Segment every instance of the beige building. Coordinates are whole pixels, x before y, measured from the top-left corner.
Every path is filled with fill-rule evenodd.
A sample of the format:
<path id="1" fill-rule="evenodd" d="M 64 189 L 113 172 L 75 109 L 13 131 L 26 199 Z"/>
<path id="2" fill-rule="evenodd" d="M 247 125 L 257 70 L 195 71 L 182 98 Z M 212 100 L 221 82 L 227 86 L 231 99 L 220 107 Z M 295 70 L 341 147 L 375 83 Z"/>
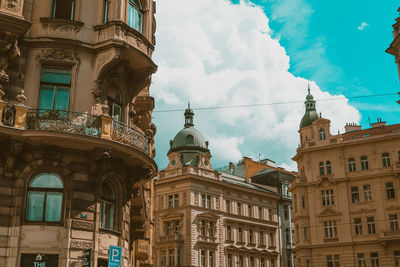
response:
<path id="1" fill-rule="evenodd" d="M 395 19 L 396 23 L 394 24 L 393 25 L 393 41 L 390 45 L 386 52 L 394 56 L 395 56 L 395 61 L 397 65 L 399 74 L 399 78 L 400 76 L 400 17 L 399 17 Z M 398 10 L 400 13 L 400 8 Z"/>
<path id="2" fill-rule="evenodd" d="M 155 3 L 151 0 L 111 0 L 97 1 L 75 0 L 1 0 L 0 8 L 0 266 L 44 266 L 48 267 L 83 266 L 85 253 L 91 255 L 91 267 L 107 266 L 109 246 L 122 246 L 121 266 L 151 266 L 152 218 L 152 179 L 158 170 L 154 160 L 153 138 L 156 130 L 150 119 L 155 100 L 149 94 L 150 76 L 158 69 L 151 59 L 155 43 Z"/>
<path id="3" fill-rule="evenodd" d="M 155 266 L 197 266 L 218 267 L 222 266 L 231 267 L 280 267 L 279 256 L 279 239 L 277 205 L 279 197 L 275 192 L 252 184 L 249 179 L 215 171 L 210 164 L 211 155 L 204 137 L 193 127 L 193 112 L 189 107 L 185 113 L 185 128 L 180 131 L 171 142 L 171 147 L 168 153 L 169 163 L 166 170 L 160 171 L 155 182 L 155 253 L 154 260 Z"/>
<path id="4" fill-rule="evenodd" d="M 295 235 L 295 250 L 298 266 L 304 267 L 315 266 L 361 266 L 400 266 L 400 230 L 399 226 L 400 210 L 400 186 L 399 182 L 400 166 L 400 124 L 388 125 L 380 120 L 371 124 L 371 128 L 364 129 L 354 124 L 347 124 L 343 134 L 332 135 L 330 131 L 330 121 L 319 116 L 316 111 L 314 99 L 309 91 L 305 104 L 306 110 L 300 125 L 300 145 L 294 158 L 298 165 L 299 172 L 290 189 L 293 196 Z"/>

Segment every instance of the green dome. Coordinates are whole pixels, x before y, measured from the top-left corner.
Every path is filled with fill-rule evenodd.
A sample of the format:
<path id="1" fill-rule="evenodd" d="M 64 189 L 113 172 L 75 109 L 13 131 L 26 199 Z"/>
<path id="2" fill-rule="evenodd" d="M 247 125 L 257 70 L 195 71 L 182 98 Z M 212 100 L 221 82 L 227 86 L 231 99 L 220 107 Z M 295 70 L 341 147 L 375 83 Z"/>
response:
<path id="1" fill-rule="evenodd" d="M 306 101 L 304 102 L 306 109 L 306 111 L 300 123 L 300 129 L 304 127 L 310 126 L 312 123 L 313 122 L 319 118 L 318 114 L 316 110 L 315 105 L 316 102 L 310 92 L 310 88 L 308 85 L 308 93 L 306 97 Z"/>
<path id="2" fill-rule="evenodd" d="M 205 152 L 209 152 L 208 146 L 208 142 L 204 138 L 200 132 L 194 128 L 193 119 L 194 114 L 189 105 L 185 112 L 185 128 L 178 132 L 173 140 L 170 141 L 170 149 L 168 153 L 179 151 L 188 151 Z"/>
<path id="3" fill-rule="evenodd" d="M 317 111 L 313 110 L 314 111 L 309 111 L 305 113 L 300 123 L 300 129 L 304 127 L 312 125 L 312 121 L 313 122 L 319 118 Z"/>

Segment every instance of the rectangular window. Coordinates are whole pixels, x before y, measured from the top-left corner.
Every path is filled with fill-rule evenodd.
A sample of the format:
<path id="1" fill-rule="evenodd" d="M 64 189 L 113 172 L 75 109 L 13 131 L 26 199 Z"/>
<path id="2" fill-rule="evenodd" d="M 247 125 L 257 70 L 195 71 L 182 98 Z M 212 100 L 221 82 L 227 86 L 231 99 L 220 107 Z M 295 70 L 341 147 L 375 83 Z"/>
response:
<path id="1" fill-rule="evenodd" d="M 180 266 L 181 264 L 181 249 L 179 248 L 177 248 L 177 265 Z"/>
<path id="2" fill-rule="evenodd" d="M 239 242 L 243 242 L 243 233 L 242 228 L 238 228 L 238 240 Z"/>
<path id="3" fill-rule="evenodd" d="M 363 170 L 367 170 L 369 168 L 368 163 L 368 158 L 366 156 L 362 156 L 361 159 L 361 169 Z"/>
<path id="4" fill-rule="evenodd" d="M 209 237 L 214 237 L 214 224 L 211 222 L 210 221 L 208 228 L 209 226 L 208 231 Z"/>
<path id="5" fill-rule="evenodd" d="M 237 205 L 237 213 L 238 215 L 242 215 L 241 203 L 238 202 Z"/>
<path id="6" fill-rule="evenodd" d="M 375 234 L 376 232 L 375 225 L 374 216 L 370 216 L 368 217 L 367 218 L 367 224 L 368 230 L 368 234 Z"/>
<path id="7" fill-rule="evenodd" d="M 355 235 L 362 235 L 362 222 L 361 218 L 354 218 L 354 225 L 355 231 Z"/>
<path id="8" fill-rule="evenodd" d="M 260 267 L 265 267 L 265 259 L 264 258 L 260 258 Z"/>
<path id="9" fill-rule="evenodd" d="M 272 209 L 268 209 L 268 213 L 269 221 L 273 221 L 273 210 Z"/>
<path id="10" fill-rule="evenodd" d="M 391 165 L 390 159 L 390 155 L 387 153 L 383 153 L 385 154 L 382 154 L 383 167 L 390 167 Z"/>
<path id="11" fill-rule="evenodd" d="M 351 187 L 352 203 L 358 203 L 359 201 L 359 195 L 358 186 L 353 186 L 355 187 Z"/>
<path id="12" fill-rule="evenodd" d="M 103 22 L 104 24 L 108 23 L 110 19 L 109 17 L 111 4 L 111 0 L 105 0 L 104 3 L 104 13 Z"/>
<path id="13" fill-rule="evenodd" d="M 322 205 L 325 206 L 329 206 L 334 205 L 334 200 L 333 189 L 328 189 L 330 190 L 323 190 L 321 191 L 322 199 Z"/>
<path id="14" fill-rule="evenodd" d="M 377 252 L 372 252 L 374 253 L 370 253 L 371 265 L 371 267 L 379 267 L 379 256 Z"/>
<path id="15" fill-rule="evenodd" d="M 255 265 L 254 261 L 254 257 L 250 257 L 249 262 L 250 260 L 250 267 L 254 267 Z"/>
<path id="16" fill-rule="evenodd" d="M 225 202 L 226 209 L 226 213 L 231 213 L 230 206 L 230 202 L 231 201 L 227 200 Z"/>
<path id="17" fill-rule="evenodd" d="M 259 233 L 259 245 L 265 245 L 264 240 L 264 233 L 265 232 L 261 231 Z"/>
<path id="18" fill-rule="evenodd" d="M 398 251 L 394 251 L 394 263 L 395 267 L 400 267 L 400 250 Z"/>
<path id="19" fill-rule="evenodd" d="M 372 201 L 372 195 L 371 188 L 370 184 L 365 184 L 364 186 L 363 184 L 364 195 L 364 199 L 366 202 L 371 201 Z"/>
<path id="20" fill-rule="evenodd" d="M 230 225 L 227 225 L 226 232 L 226 240 L 230 240 L 228 241 L 232 240 L 232 230 Z"/>
<path id="21" fill-rule="evenodd" d="M 242 255 L 239 256 L 239 262 L 238 260 L 239 266 L 240 267 L 244 267 L 244 259 Z"/>
<path id="22" fill-rule="evenodd" d="M 201 267 L 206 267 L 206 251 L 204 250 L 202 250 L 200 251 L 201 255 L 201 260 L 200 258 Z"/>
<path id="23" fill-rule="evenodd" d="M 289 210 L 288 205 L 284 205 L 284 216 L 285 220 L 288 220 L 289 218 Z"/>
<path id="24" fill-rule="evenodd" d="M 211 197 L 210 195 L 202 194 L 202 207 L 209 209 L 211 208 Z"/>
<path id="25" fill-rule="evenodd" d="M 354 158 L 350 158 L 348 161 L 349 167 L 349 172 L 355 172 L 356 170 L 356 163 Z"/>
<path id="26" fill-rule="evenodd" d="M 356 255 L 358 256 L 357 257 L 358 267 L 367 267 L 365 254 L 364 253 L 360 253 Z"/>
<path id="27" fill-rule="evenodd" d="M 175 194 L 173 195 L 169 195 L 168 198 L 168 208 L 175 208 L 179 207 L 179 194 Z"/>
<path id="28" fill-rule="evenodd" d="M 263 219 L 263 208 L 262 207 L 258 207 L 258 217 L 259 219 Z"/>
<path id="29" fill-rule="evenodd" d="M 340 267 L 340 256 L 336 254 L 334 256 L 334 267 Z"/>
<path id="30" fill-rule="evenodd" d="M 253 230 L 249 230 L 249 244 L 253 244 L 253 240 L 254 242 L 253 237 Z"/>
<path id="31" fill-rule="evenodd" d="M 308 240 L 309 239 L 308 236 L 308 227 L 304 227 L 303 230 L 304 228 L 304 240 Z"/>
<path id="32" fill-rule="evenodd" d="M 275 238 L 274 233 L 269 233 L 269 246 L 271 247 L 275 247 Z"/>
<path id="33" fill-rule="evenodd" d="M 160 253 L 160 266 L 166 266 L 166 250 L 161 250 Z"/>
<path id="34" fill-rule="evenodd" d="M 208 263 L 209 261 L 208 267 L 214 267 L 214 253 L 213 251 L 209 251 Z"/>
<path id="35" fill-rule="evenodd" d="M 390 199 L 395 198 L 395 192 L 394 187 L 392 182 L 388 182 L 387 181 L 386 186 L 387 199 Z"/>
<path id="36" fill-rule="evenodd" d="M 252 207 L 251 205 L 248 205 L 248 216 L 251 218 L 253 216 Z"/>
<path id="37" fill-rule="evenodd" d="M 305 201 L 305 196 L 301 196 L 301 198 L 302 208 L 306 208 Z"/>
<path id="38" fill-rule="evenodd" d="M 327 255 L 326 257 L 327 267 L 333 267 L 333 260 L 332 255 Z"/>
<path id="39" fill-rule="evenodd" d="M 69 20 L 73 20 L 74 18 L 74 14 L 75 0 L 52 0 L 52 4 L 51 17 L 53 18 L 57 18 Z"/>
<path id="40" fill-rule="evenodd" d="M 233 267 L 233 258 L 232 254 L 228 254 L 227 257 L 227 267 Z"/>
<path id="41" fill-rule="evenodd" d="M 51 110 L 69 110 L 69 102 L 71 82 L 71 77 L 70 70 L 43 68 L 42 73 L 40 88 L 40 92 L 38 109 Z"/>
<path id="42" fill-rule="evenodd" d="M 201 231 L 200 232 L 201 236 L 206 236 L 206 222 L 205 221 L 201 221 Z"/>
<path id="43" fill-rule="evenodd" d="M 390 214 L 389 217 L 390 224 L 390 228 L 392 232 L 396 232 L 399 231 L 398 216 L 397 214 Z"/>
<path id="44" fill-rule="evenodd" d="M 175 264 L 175 249 L 169 249 L 168 254 L 169 262 L 169 266 L 174 266 Z"/>
<path id="45" fill-rule="evenodd" d="M 336 221 L 326 221 L 325 220 L 324 225 L 325 238 L 333 238 L 337 237 L 337 232 Z"/>
<path id="46" fill-rule="evenodd" d="M 270 262 L 270 267 L 276 267 L 275 260 L 276 259 L 271 259 Z"/>

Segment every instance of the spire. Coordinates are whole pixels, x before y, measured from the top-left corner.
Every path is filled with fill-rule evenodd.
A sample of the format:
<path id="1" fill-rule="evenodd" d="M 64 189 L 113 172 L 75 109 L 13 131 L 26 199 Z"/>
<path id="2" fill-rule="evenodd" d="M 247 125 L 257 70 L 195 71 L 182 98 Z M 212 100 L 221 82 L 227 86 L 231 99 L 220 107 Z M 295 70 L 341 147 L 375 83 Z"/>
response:
<path id="1" fill-rule="evenodd" d="M 315 105 L 316 101 L 315 101 L 313 96 L 312 95 L 311 96 L 310 87 L 308 83 L 308 93 L 306 97 L 305 105 L 306 109 L 306 113 L 308 111 L 315 111 Z"/>
<path id="2" fill-rule="evenodd" d="M 185 122 L 184 126 L 185 128 L 192 127 L 194 126 L 193 122 L 193 118 L 194 114 L 192 109 L 190 107 L 190 102 L 188 102 L 188 108 L 186 109 L 184 114 L 185 118 Z"/>

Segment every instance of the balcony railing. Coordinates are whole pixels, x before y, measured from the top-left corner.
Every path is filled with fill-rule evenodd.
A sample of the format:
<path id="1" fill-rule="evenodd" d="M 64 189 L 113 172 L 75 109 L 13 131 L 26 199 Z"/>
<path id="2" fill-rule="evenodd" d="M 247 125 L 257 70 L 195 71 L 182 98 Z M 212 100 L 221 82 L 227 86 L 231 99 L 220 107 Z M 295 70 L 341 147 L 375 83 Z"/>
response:
<path id="1" fill-rule="evenodd" d="M 96 116 L 83 113 L 60 110 L 29 110 L 27 114 L 27 124 L 26 128 L 36 130 L 44 130 L 70 133 L 86 135 L 93 136 L 100 136 L 101 132 L 101 119 Z"/>
<path id="2" fill-rule="evenodd" d="M 125 144 L 140 150 L 150 156 L 150 139 L 145 135 L 136 127 L 127 125 L 107 116 L 100 116 L 77 112 L 62 110 L 54 110 L 30 109 L 24 106 L 12 105 L 14 106 L 5 105 L 3 101 L 0 107 L 0 125 L 23 129 L 62 132 L 110 139 L 116 142 Z"/>

